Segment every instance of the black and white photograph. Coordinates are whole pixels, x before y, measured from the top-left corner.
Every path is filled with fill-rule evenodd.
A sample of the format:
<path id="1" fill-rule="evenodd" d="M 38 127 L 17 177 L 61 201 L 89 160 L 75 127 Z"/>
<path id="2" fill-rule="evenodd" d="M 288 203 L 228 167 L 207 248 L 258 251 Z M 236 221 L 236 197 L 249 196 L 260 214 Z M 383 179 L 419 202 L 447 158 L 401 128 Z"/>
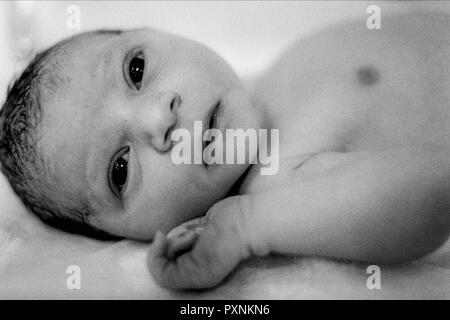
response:
<path id="1" fill-rule="evenodd" d="M 275 300 L 450 300 L 450 1 L 0 1 L 0 300 L 144 300 L 197 301 L 172 308 L 170 314 L 191 319 L 254 315 L 274 315 Z M 224 301 L 211 307 L 206 300 Z M 228 305 L 225 300 L 242 301 Z"/>

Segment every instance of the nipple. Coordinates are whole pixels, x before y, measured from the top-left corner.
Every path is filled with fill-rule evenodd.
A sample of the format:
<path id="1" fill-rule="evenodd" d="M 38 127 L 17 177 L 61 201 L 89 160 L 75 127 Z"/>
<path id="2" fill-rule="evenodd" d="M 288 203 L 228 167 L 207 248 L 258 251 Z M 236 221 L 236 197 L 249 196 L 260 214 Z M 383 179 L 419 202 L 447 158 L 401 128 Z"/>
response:
<path id="1" fill-rule="evenodd" d="M 375 68 L 371 66 L 362 66 L 364 67 L 360 67 L 357 71 L 357 77 L 359 84 L 363 85 L 364 86 L 371 86 L 378 82 L 381 76 L 379 71 Z"/>

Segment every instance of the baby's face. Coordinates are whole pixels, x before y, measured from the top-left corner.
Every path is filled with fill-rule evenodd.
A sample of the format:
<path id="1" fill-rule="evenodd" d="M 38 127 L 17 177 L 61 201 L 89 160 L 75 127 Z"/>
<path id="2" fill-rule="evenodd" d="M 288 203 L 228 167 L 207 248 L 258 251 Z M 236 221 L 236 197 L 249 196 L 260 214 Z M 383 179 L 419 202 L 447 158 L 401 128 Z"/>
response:
<path id="1" fill-rule="evenodd" d="M 211 114 L 219 104 L 221 109 L 221 128 L 259 128 L 260 116 L 251 104 L 239 80 L 229 66 L 212 51 L 192 41 L 150 29 L 143 29 L 116 35 L 90 35 L 74 40 L 60 57 L 56 93 L 42 97 L 43 114 L 40 126 L 38 147 L 46 159 L 55 189 L 54 195 L 63 203 L 87 202 L 94 212 L 89 220 L 92 225 L 116 235 L 138 239 L 151 239 L 157 230 L 166 232 L 180 223 L 205 213 L 210 206 L 222 198 L 246 169 L 247 165 L 174 164 L 171 157 L 172 145 L 170 132 L 176 128 L 186 128 L 193 134 L 194 121 L 203 121 L 203 131 L 209 127 Z"/>

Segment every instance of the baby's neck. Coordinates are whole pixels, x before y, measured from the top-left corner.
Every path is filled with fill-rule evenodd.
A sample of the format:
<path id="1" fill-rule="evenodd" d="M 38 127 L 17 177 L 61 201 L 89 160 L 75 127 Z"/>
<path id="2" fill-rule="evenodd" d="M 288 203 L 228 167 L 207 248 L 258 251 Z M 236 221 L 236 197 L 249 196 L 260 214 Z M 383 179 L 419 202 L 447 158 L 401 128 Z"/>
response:
<path id="1" fill-rule="evenodd" d="M 251 98 L 252 102 L 255 107 L 259 109 L 259 115 L 261 118 L 260 123 L 260 127 L 254 129 L 268 129 L 268 136 L 270 139 L 270 132 L 271 124 L 263 107 L 259 102 L 256 96 L 256 91 L 255 89 L 258 82 L 261 77 L 261 75 L 250 78 L 244 79 L 242 81 L 246 90 L 249 94 Z M 226 197 L 242 194 L 242 187 L 247 179 L 252 179 L 253 171 L 258 170 L 259 165 L 252 165 L 252 163 L 238 179 L 227 193 Z M 270 147 L 269 143 L 266 147 Z"/>
<path id="2" fill-rule="evenodd" d="M 228 192 L 226 196 L 227 197 L 235 196 L 240 194 L 240 189 L 243 183 L 247 177 L 253 166 L 254 165 L 250 165 L 246 170 L 238 179 L 234 184 L 230 190 Z"/>

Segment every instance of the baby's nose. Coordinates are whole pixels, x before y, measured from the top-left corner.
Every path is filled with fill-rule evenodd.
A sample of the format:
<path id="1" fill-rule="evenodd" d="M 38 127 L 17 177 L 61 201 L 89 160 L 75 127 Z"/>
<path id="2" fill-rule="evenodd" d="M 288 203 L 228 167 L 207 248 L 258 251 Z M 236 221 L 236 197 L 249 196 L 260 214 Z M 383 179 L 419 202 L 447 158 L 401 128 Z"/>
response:
<path id="1" fill-rule="evenodd" d="M 139 128 L 147 141 L 149 140 L 153 147 L 160 152 L 167 152 L 171 147 L 171 133 L 176 127 L 178 120 L 178 109 L 181 105 L 182 100 L 179 94 L 175 92 L 163 92 L 155 99 L 151 99 L 150 103 L 143 103 L 141 111 L 138 116 L 137 122 L 140 124 L 140 128 Z"/>

